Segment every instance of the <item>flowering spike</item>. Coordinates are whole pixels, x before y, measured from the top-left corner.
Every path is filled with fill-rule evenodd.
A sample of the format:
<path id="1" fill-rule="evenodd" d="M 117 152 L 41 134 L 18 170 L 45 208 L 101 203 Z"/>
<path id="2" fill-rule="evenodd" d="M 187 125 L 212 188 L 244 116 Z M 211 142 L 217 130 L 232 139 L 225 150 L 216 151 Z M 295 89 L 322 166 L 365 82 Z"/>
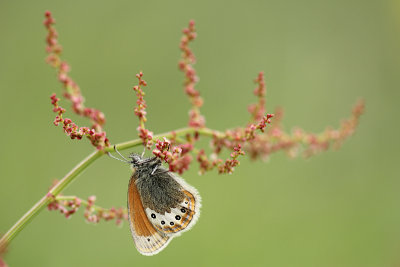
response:
<path id="1" fill-rule="evenodd" d="M 46 28 L 48 33 L 46 39 L 47 48 L 46 49 L 48 56 L 46 60 L 47 63 L 57 70 L 58 74 L 58 79 L 64 89 L 63 96 L 71 102 L 72 110 L 79 115 L 88 118 L 92 124 L 91 128 L 95 130 L 96 134 L 90 138 L 93 146 L 100 150 L 109 145 L 108 140 L 103 130 L 103 126 L 105 123 L 105 115 L 100 111 L 93 108 L 88 108 L 84 106 L 84 98 L 78 85 L 72 79 L 69 75 L 70 68 L 69 64 L 60 58 L 62 50 L 61 46 L 58 43 L 58 34 L 54 27 L 55 21 L 50 11 L 46 11 L 44 25 Z M 64 131 L 73 139 L 81 139 L 84 133 L 80 129 L 78 130 L 75 124 L 65 123 L 64 126 Z M 63 120 L 61 114 L 65 112 L 65 109 L 59 110 L 54 107 L 53 111 L 59 114 L 54 121 L 54 123 L 57 127 Z M 51 97 L 53 106 L 60 100 L 53 95 Z"/>
<path id="2" fill-rule="evenodd" d="M 179 62 L 179 69 L 185 74 L 184 91 L 188 96 L 190 100 L 192 107 L 189 113 L 189 126 L 195 128 L 201 128 L 205 126 L 205 119 L 200 113 L 200 109 L 203 104 L 203 100 L 200 96 L 200 93 L 194 88 L 199 79 L 196 74 L 196 71 L 193 67 L 196 61 L 195 57 L 192 51 L 189 47 L 189 43 L 196 38 L 195 24 L 193 20 L 190 20 L 188 28 L 183 29 L 183 36 L 181 39 L 180 48 L 182 52 L 181 59 Z"/>
<path id="3" fill-rule="evenodd" d="M 74 214 L 78 211 L 81 206 L 85 206 L 84 216 L 87 221 L 91 223 L 97 223 L 101 220 L 109 221 L 115 219 L 116 224 L 120 225 L 123 221 L 128 219 L 127 210 L 123 208 L 114 208 L 106 209 L 95 205 L 96 197 L 91 195 L 86 201 L 82 199 L 75 196 L 63 196 L 59 195 L 56 197 L 50 197 L 53 199 L 47 207 L 49 211 L 58 210 L 67 218 Z"/>
<path id="4" fill-rule="evenodd" d="M 58 105 L 60 99 L 56 97 L 56 94 L 52 94 L 50 98 L 53 106 L 53 112 L 58 114 L 53 122 L 55 126 L 62 125 L 64 133 L 66 133 L 72 139 L 76 139 L 81 140 L 83 136 L 86 136 L 91 142 L 93 146 L 100 150 L 105 147 L 109 146 L 109 142 L 105 132 L 96 133 L 95 129 L 90 129 L 86 127 L 79 127 L 68 118 L 63 118 L 63 113 L 65 113 L 65 109 Z"/>
<path id="5" fill-rule="evenodd" d="M 255 82 L 257 85 L 253 92 L 256 97 L 257 95 L 258 101 L 258 103 L 249 105 L 248 110 L 252 116 L 252 121 L 260 121 L 263 117 L 265 113 L 265 102 L 266 88 L 265 84 L 264 73 L 260 72 L 255 80 Z"/>
<path id="6" fill-rule="evenodd" d="M 146 114 L 147 114 L 146 109 L 147 106 L 144 97 L 145 93 L 141 88 L 147 86 L 147 82 L 141 78 L 144 76 L 142 72 L 139 73 L 136 76 L 138 80 L 138 85 L 133 86 L 133 89 L 136 93 L 137 99 L 136 103 L 137 105 L 134 109 L 135 115 L 138 117 L 139 121 L 139 127 L 137 128 L 138 134 L 143 143 L 143 144 L 146 148 L 150 149 L 153 143 L 153 133 L 147 129 L 145 127 L 145 122 L 147 121 Z"/>

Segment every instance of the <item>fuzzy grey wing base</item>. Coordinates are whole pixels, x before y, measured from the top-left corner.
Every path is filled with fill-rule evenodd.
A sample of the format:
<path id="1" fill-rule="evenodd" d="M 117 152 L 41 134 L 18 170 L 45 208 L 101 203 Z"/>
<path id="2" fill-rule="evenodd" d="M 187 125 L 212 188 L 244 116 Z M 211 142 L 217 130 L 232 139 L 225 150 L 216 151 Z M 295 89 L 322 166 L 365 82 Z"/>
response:
<path id="1" fill-rule="evenodd" d="M 174 190 L 178 190 L 178 192 L 171 192 L 170 187 L 169 190 L 161 190 L 164 188 L 157 188 L 158 192 L 166 198 L 173 198 L 162 203 L 173 203 L 175 204 L 162 210 L 164 212 L 159 212 L 151 207 L 160 205 L 155 201 L 150 205 L 143 205 L 148 218 L 153 225 L 159 232 L 171 237 L 176 236 L 190 229 L 194 226 L 200 215 L 201 199 L 197 190 L 186 182 L 176 174 L 168 172 L 168 177 L 164 177 L 169 180 L 173 180 L 179 187 L 173 187 Z"/>
<path id="2" fill-rule="evenodd" d="M 145 208 L 149 208 L 154 211 L 160 214 L 170 213 L 172 208 L 176 208 L 183 200 L 185 196 L 182 191 L 182 187 L 172 174 L 162 167 L 159 167 L 160 174 L 156 173 L 151 176 L 148 174 L 140 173 L 138 178 L 136 182 L 136 185 L 140 194 L 143 205 Z"/>

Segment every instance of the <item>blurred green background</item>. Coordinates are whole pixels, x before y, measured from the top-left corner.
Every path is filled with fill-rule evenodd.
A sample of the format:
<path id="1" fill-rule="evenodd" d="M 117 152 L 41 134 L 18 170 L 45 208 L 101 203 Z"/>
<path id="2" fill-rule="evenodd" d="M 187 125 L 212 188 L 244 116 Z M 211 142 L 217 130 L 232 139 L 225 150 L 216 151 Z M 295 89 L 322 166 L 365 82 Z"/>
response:
<path id="1" fill-rule="evenodd" d="M 186 126 L 189 105 L 181 87 L 183 76 L 177 69 L 181 31 L 191 18 L 197 22 L 198 38 L 192 46 L 198 59 L 196 68 L 201 79 L 198 87 L 205 101 L 203 110 L 209 127 L 221 130 L 245 124 L 248 118 L 247 105 L 255 101 L 253 80 L 260 70 L 264 70 L 268 87 L 267 100 L 269 113 L 278 105 L 285 108 L 284 124 L 286 131 L 297 125 L 308 131 L 322 131 L 328 124 L 337 127 L 341 119 L 349 116 L 352 105 L 362 96 L 366 101 L 366 112 L 355 135 L 339 151 L 330 151 L 309 159 L 289 159 L 282 153 L 274 155 L 268 162 L 253 162 L 245 158 L 233 175 L 219 176 L 213 172 L 198 177 L 196 164 L 183 177 L 199 190 L 203 199 L 202 215 L 198 223 L 191 231 L 176 239 L 161 253 L 152 257 L 141 256 L 135 249 L 126 223 L 121 227 L 116 227 L 113 222 L 90 225 L 84 222 L 82 211 L 68 220 L 58 213 L 45 210 L 13 240 L 5 259 L 12 266 L 175 266 L 185 261 L 192 266 L 400 266 L 400 236 L 399 125 L 397 121 L 399 101 L 400 31 L 400 4 L 398 0 L 388 1 L 343 0 L 335 1 L 77 1 L 17 1 L 1 0 L 0 5 L 0 136 L 2 148 L 0 152 L 0 232 L 5 232 L 44 194 L 54 179 L 61 177 L 93 150 L 88 141 L 69 141 L 60 128 L 54 127 L 49 95 L 62 92 L 53 70 L 45 64 L 43 14 L 45 10 L 52 10 L 64 50 L 63 56 L 72 66 L 71 75 L 80 85 L 89 107 L 97 107 L 107 115 L 106 131 L 113 144 L 136 138 L 137 118 L 132 114 L 136 99 L 131 88 L 136 82 L 135 74 L 142 69 L 147 82 L 148 126 L 155 134 Z M 102 207 L 125 206 L 130 168 L 104 156 L 83 173 L 64 193 L 86 198 L 93 193 Z M 86 122 L 72 117 L 82 125 Z"/>

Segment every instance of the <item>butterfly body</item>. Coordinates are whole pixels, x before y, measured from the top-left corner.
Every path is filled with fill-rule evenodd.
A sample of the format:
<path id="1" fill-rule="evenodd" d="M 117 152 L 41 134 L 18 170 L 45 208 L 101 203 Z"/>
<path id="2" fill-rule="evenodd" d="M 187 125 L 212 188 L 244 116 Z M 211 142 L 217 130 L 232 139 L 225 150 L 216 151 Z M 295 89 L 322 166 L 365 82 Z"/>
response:
<path id="1" fill-rule="evenodd" d="M 128 185 L 128 212 L 131 231 L 135 245 L 139 252 L 144 255 L 154 255 L 161 251 L 173 238 L 190 229 L 196 222 L 200 214 L 201 199 L 196 189 L 188 184 L 176 174 L 170 172 L 162 166 L 160 159 L 156 158 L 145 158 L 133 153 L 130 157 L 133 169 L 133 173 Z"/>

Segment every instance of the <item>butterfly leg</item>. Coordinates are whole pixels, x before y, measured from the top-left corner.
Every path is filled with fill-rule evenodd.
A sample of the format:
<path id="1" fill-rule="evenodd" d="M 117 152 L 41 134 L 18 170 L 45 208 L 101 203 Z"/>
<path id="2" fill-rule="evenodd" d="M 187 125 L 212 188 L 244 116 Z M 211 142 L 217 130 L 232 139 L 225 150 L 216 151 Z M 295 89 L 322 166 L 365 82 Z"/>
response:
<path id="1" fill-rule="evenodd" d="M 158 165 L 156 165 L 153 170 L 152 169 L 151 175 L 154 175 L 155 171 L 158 169 Z"/>

